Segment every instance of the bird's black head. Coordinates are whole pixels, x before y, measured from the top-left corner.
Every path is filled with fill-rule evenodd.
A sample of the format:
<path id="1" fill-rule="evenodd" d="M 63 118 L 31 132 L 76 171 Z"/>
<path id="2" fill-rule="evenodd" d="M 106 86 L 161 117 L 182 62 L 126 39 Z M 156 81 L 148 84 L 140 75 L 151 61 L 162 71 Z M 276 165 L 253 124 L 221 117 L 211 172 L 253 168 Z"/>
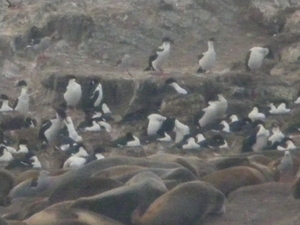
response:
<path id="1" fill-rule="evenodd" d="M 215 38 L 213 37 L 212 36 L 209 40 L 209 41 L 214 42 L 215 42 Z"/>
<path id="2" fill-rule="evenodd" d="M 129 140 L 134 140 L 133 135 L 131 132 L 127 132 L 126 135 L 126 139 Z"/>
<path id="3" fill-rule="evenodd" d="M 164 37 L 162 40 L 163 43 L 166 42 L 174 44 L 174 42 L 171 38 L 167 37 Z"/>
<path id="4" fill-rule="evenodd" d="M 18 82 L 16 86 L 19 87 L 26 87 L 27 85 L 26 81 L 22 80 Z"/>
<path id="5" fill-rule="evenodd" d="M 260 124 L 264 126 L 266 124 L 261 120 L 257 120 L 252 123 L 252 127 L 255 128 Z"/>
<path id="6" fill-rule="evenodd" d="M 106 152 L 105 148 L 101 146 L 99 146 L 94 149 L 94 154 L 101 153 L 102 153 Z"/>
<path id="7" fill-rule="evenodd" d="M 268 54 L 264 57 L 270 59 L 274 59 L 275 55 L 274 56 L 274 52 L 271 46 L 267 45 L 263 46 L 264 49 L 265 47 L 268 51 Z"/>
<path id="8" fill-rule="evenodd" d="M 0 97 L 1 100 L 9 100 L 7 95 L 3 94 L 1 94 Z"/>
<path id="9" fill-rule="evenodd" d="M 8 149 L 4 146 L 0 146 L 0 155 L 3 155 L 3 151 Z"/>
<path id="10" fill-rule="evenodd" d="M 217 143 L 220 144 L 224 144 L 225 143 L 224 139 L 222 135 L 218 134 L 218 135 L 213 136 L 212 140 Z"/>
<path id="11" fill-rule="evenodd" d="M 66 78 L 68 81 L 72 79 L 76 79 L 77 78 L 73 75 L 67 75 Z"/>
<path id="12" fill-rule="evenodd" d="M 60 108 L 56 110 L 56 112 L 61 118 L 65 119 L 67 116 L 65 109 Z"/>
<path id="13" fill-rule="evenodd" d="M 168 85 L 172 83 L 177 83 L 177 81 L 173 78 L 168 78 L 165 82 L 166 85 Z"/>
<path id="14" fill-rule="evenodd" d="M 29 142 L 25 139 L 22 139 L 20 140 L 18 145 L 27 145 L 28 143 Z"/>

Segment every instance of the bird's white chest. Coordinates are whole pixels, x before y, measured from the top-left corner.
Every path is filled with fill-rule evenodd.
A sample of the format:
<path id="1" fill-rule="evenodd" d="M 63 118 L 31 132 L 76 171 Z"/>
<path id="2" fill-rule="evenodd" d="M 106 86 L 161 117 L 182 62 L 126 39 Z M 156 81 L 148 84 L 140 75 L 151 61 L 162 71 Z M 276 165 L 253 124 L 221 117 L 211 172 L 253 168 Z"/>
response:
<path id="1" fill-rule="evenodd" d="M 76 106 L 79 101 L 81 97 L 82 92 L 81 87 L 80 85 L 74 82 L 68 85 L 66 91 L 64 95 L 64 98 L 67 103 L 68 106 Z"/>
<path id="2" fill-rule="evenodd" d="M 215 66 L 216 62 L 216 52 L 212 49 L 210 50 L 206 51 L 208 52 L 202 53 L 205 55 L 199 60 L 199 64 L 203 70 L 207 70 L 211 69 Z"/>

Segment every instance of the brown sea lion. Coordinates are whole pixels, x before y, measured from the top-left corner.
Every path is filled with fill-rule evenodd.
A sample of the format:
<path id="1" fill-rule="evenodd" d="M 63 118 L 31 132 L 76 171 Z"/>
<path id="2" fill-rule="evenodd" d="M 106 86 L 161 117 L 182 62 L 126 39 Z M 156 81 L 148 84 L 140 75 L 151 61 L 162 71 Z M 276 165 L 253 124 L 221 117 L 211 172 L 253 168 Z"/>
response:
<path id="1" fill-rule="evenodd" d="M 0 170 L 0 205 L 2 206 L 6 206 L 11 203 L 10 202 L 9 192 L 10 192 L 14 185 L 15 180 L 13 175 L 9 172 L 5 170 Z"/>
<path id="2" fill-rule="evenodd" d="M 140 205 L 144 210 L 157 198 L 163 194 L 167 192 L 165 185 L 157 180 L 149 178 L 143 182 L 140 182 L 135 184 L 117 188 L 92 197 L 88 197 L 77 199 L 71 207 L 76 208 L 87 210 L 101 214 L 109 217 L 124 223 L 125 224 L 130 224 L 131 218 L 131 214 L 136 207 Z"/>
<path id="3" fill-rule="evenodd" d="M 211 184 L 216 188 L 219 190 L 226 196 L 231 192 L 241 187 L 251 185 L 258 184 L 266 182 L 266 180 L 262 174 L 257 170 L 256 169 L 244 166 L 235 166 L 237 167 L 233 167 L 221 170 L 203 177 L 201 179 Z"/>
<path id="4" fill-rule="evenodd" d="M 247 157 L 251 163 L 252 162 L 259 163 L 266 166 L 273 161 L 268 157 L 263 155 L 252 155 Z"/>
<path id="5" fill-rule="evenodd" d="M 15 182 L 15 186 L 19 184 L 28 179 L 36 179 L 39 175 L 40 171 L 38 170 L 28 170 L 24 172 L 19 174 L 16 178 Z"/>
<path id="6" fill-rule="evenodd" d="M 64 203 L 59 203 L 52 206 L 40 212 L 35 214 L 31 217 L 24 221 L 29 225 L 55 225 L 64 224 L 64 225 L 68 224 L 73 225 L 77 224 L 84 225 L 97 225 L 101 224 L 110 225 L 122 225 L 121 223 L 114 220 L 105 216 L 88 211 L 79 209 L 71 208 L 70 207 L 71 202 L 62 202 Z"/>
<path id="7" fill-rule="evenodd" d="M 73 180 L 69 182 L 62 183 L 58 186 L 50 193 L 48 201 L 49 201 L 50 205 L 63 201 L 72 200 L 74 200 L 81 197 L 86 197 L 91 196 L 105 192 L 124 185 L 120 182 L 115 180 L 103 178 L 88 177 L 90 178 L 86 178 L 77 180 Z"/>
<path id="8" fill-rule="evenodd" d="M 213 158 L 208 160 L 208 162 L 214 165 L 217 169 L 218 170 L 226 169 L 231 167 L 238 166 L 244 166 L 249 164 L 249 160 L 245 157 L 241 156 L 242 157 L 219 157 Z"/>
<path id="9" fill-rule="evenodd" d="M 219 213 L 224 212 L 224 206 L 225 196 L 218 190 L 208 183 L 200 181 L 194 181 L 188 182 L 179 185 L 172 190 L 161 196 L 152 203 L 144 213 L 139 207 L 132 213 L 132 223 L 136 225 L 165 225 L 169 224 L 176 225 L 193 225 L 200 221 L 208 214 Z"/>

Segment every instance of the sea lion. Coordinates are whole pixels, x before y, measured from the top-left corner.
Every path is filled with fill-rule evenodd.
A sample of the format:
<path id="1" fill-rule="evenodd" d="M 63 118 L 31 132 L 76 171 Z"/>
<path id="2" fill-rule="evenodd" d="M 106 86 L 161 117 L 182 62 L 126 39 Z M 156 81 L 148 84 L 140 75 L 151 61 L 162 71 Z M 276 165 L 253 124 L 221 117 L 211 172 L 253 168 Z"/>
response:
<path id="1" fill-rule="evenodd" d="M 115 179 L 115 178 L 123 175 L 126 174 L 133 172 L 139 171 L 140 170 L 148 168 L 146 167 L 131 165 L 119 165 L 121 166 L 116 166 L 110 167 L 106 169 L 99 171 L 92 175 L 93 177 L 102 178 L 108 178 Z"/>
<path id="2" fill-rule="evenodd" d="M 9 172 L 5 170 L 0 170 L 0 205 L 3 206 L 7 206 L 10 202 L 9 192 L 10 192 L 14 185 L 15 180 L 13 175 Z"/>
<path id="3" fill-rule="evenodd" d="M 217 172 L 210 174 L 201 178 L 201 180 L 205 181 L 211 184 L 216 188 L 219 190 L 226 196 L 231 192 L 241 187 L 250 185 L 259 184 L 266 182 L 266 180 L 262 174 L 256 169 L 244 166 L 235 166 L 237 167 L 233 167 L 217 171 Z"/>
<path id="4" fill-rule="evenodd" d="M 153 202 L 144 213 L 138 206 L 132 214 L 132 223 L 136 225 L 164 225 L 168 224 L 177 225 L 193 225 L 200 221 L 208 214 L 224 212 L 224 206 L 225 196 L 210 184 L 202 181 L 194 181 L 188 182 L 179 185 L 170 191 L 160 197 Z"/>
<path id="5" fill-rule="evenodd" d="M 85 225 L 97 225 L 101 224 L 112 225 L 122 225 L 121 223 L 114 220 L 105 216 L 101 215 L 88 211 L 79 209 L 71 208 L 70 207 L 71 202 L 62 202 L 64 203 L 59 203 L 47 208 L 40 212 L 35 214 L 26 220 L 24 221 L 29 225 L 55 225 L 64 224 L 64 225 L 68 224 L 72 225 L 76 224 Z"/>
<path id="6" fill-rule="evenodd" d="M 163 181 L 159 176 L 154 173 L 150 171 L 141 171 L 141 172 L 132 177 L 129 181 L 126 182 L 126 185 L 133 185 L 137 183 L 143 182 L 148 179 L 151 178 L 151 179 L 155 179 L 162 183 L 163 183 Z"/>
<path id="7" fill-rule="evenodd" d="M 248 161 L 247 157 L 218 157 L 210 159 L 209 158 L 208 162 L 214 165 L 217 169 L 218 170 L 220 170 L 236 166 L 241 166 L 248 165 L 249 163 L 249 159 Z"/>
<path id="8" fill-rule="evenodd" d="M 299 199 L 300 197 L 300 178 L 298 178 L 300 177 L 296 178 L 292 185 L 292 195 L 295 199 Z"/>
<path id="9" fill-rule="evenodd" d="M 40 171 L 35 169 L 31 169 L 33 170 L 28 170 L 19 174 L 16 178 L 15 181 L 15 186 L 19 184 L 28 179 L 36 179 L 39 175 Z"/>
<path id="10" fill-rule="evenodd" d="M 80 180 L 74 180 L 62 183 L 58 186 L 50 193 L 48 201 L 49 201 L 49 204 L 54 204 L 62 201 L 73 200 L 74 200 L 81 197 L 86 197 L 91 196 L 105 192 L 119 187 L 123 185 L 121 182 L 115 180 L 103 178 L 87 177 L 89 178 L 78 179 Z"/>
<path id="11" fill-rule="evenodd" d="M 150 178 L 142 182 L 140 182 L 135 184 L 117 188 L 92 197 L 86 197 L 78 199 L 73 203 L 71 207 L 81 209 L 87 210 L 101 214 L 109 217 L 124 223 L 125 224 L 130 224 L 131 218 L 131 214 L 136 207 L 140 205 L 144 210 L 157 198 L 163 194 L 167 192 L 167 190 L 164 184 L 155 179 Z"/>
<path id="12" fill-rule="evenodd" d="M 251 163 L 252 162 L 259 163 L 266 166 L 273 161 L 268 157 L 263 155 L 252 155 L 247 157 Z"/>

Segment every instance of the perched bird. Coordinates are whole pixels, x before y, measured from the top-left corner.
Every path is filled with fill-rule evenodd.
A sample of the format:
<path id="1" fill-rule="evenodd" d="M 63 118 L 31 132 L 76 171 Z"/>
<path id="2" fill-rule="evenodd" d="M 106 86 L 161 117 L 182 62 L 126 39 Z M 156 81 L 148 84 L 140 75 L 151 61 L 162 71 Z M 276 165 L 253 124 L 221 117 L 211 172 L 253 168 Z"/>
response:
<path id="1" fill-rule="evenodd" d="M 20 140 L 18 145 L 18 149 L 17 149 L 15 154 L 19 154 L 21 153 L 25 154 L 30 152 L 29 151 L 27 144 L 28 146 L 28 141 L 24 139 L 23 139 L 21 140 Z"/>
<path id="2" fill-rule="evenodd" d="M 246 57 L 245 66 L 246 64 L 246 69 L 247 71 L 251 71 L 259 69 L 262 65 L 265 58 L 272 58 L 273 56 L 273 54 L 270 48 L 266 46 L 267 47 L 254 47 L 250 49 Z"/>
<path id="3" fill-rule="evenodd" d="M 88 108 L 94 108 L 99 106 L 102 101 L 103 97 L 103 91 L 101 83 L 97 81 L 92 81 L 93 84 L 90 85 L 94 85 L 94 88 L 88 99 Z"/>
<path id="4" fill-rule="evenodd" d="M 78 134 L 74 127 L 74 125 L 71 117 L 67 116 L 63 121 L 67 128 L 68 132 L 68 136 L 76 142 L 78 142 L 82 141 L 82 137 L 79 135 Z"/>
<path id="5" fill-rule="evenodd" d="M 162 41 L 162 45 L 150 56 L 148 61 L 149 65 L 148 66 L 144 71 L 153 70 L 162 74 L 163 73 L 162 66 L 168 58 L 170 53 L 171 47 L 171 43 L 173 43 L 173 39 L 172 41 L 169 37 L 164 37 Z"/>
<path id="6" fill-rule="evenodd" d="M 87 131 L 101 131 L 103 127 L 107 132 L 111 132 L 112 128 L 110 124 L 104 121 L 91 120 L 91 123 L 93 123 L 89 126 L 87 126 L 82 130 Z"/>
<path id="7" fill-rule="evenodd" d="M 82 92 L 81 85 L 76 82 L 76 77 L 72 75 L 68 75 L 70 76 L 67 76 L 68 82 L 68 84 L 66 88 L 66 91 L 63 96 L 66 102 L 67 106 L 73 107 L 77 107 L 76 106 L 80 100 L 82 95 Z"/>
<path id="8" fill-rule="evenodd" d="M 125 136 L 123 137 L 121 137 L 113 141 L 112 142 L 113 146 L 116 147 L 133 147 L 140 146 L 141 144 L 139 138 L 135 136 L 130 132 L 127 132 Z"/>
<path id="9" fill-rule="evenodd" d="M 3 94 L 1 94 L 0 97 L 0 112 L 5 112 L 14 110 L 13 109 L 13 108 L 9 106 L 9 99 L 7 95 Z"/>
<path id="10" fill-rule="evenodd" d="M 197 143 L 195 138 L 194 137 L 190 137 L 187 139 L 187 143 L 182 145 L 182 149 L 198 149 L 200 148 L 200 144 Z"/>
<path id="11" fill-rule="evenodd" d="M 0 162 L 7 162 L 13 160 L 13 156 L 12 155 L 5 146 L 0 146 Z"/>
<path id="12" fill-rule="evenodd" d="M 216 135 L 215 135 L 211 138 L 206 140 L 207 142 L 207 146 L 210 148 L 221 148 L 219 149 L 227 148 L 229 147 L 227 142 L 222 135 L 218 134 Z"/>
<path id="13" fill-rule="evenodd" d="M 90 156 L 89 155 L 85 149 L 85 146 L 82 144 L 81 144 L 78 149 L 78 152 L 74 154 L 64 161 L 63 168 L 77 168 L 82 166 L 87 162 L 87 158 L 86 157 Z"/>
<path id="14" fill-rule="evenodd" d="M 21 87 L 21 93 L 17 100 L 16 100 L 14 104 L 13 109 L 20 112 L 22 114 L 26 116 L 29 110 L 29 94 L 27 92 L 28 89 L 26 81 L 22 80 L 17 83 L 17 87 Z"/>
<path id="15" fill-rule="evenodd" d="M 188 91 L 179 86 L 177 82 L 174 78 L 169 78 L 165 81 L 165 85 L 167 85 L 173 87 L 178 94 L 188 94 Z"/>
<path id="16" fill-rule="evenodd" d="M 260 124 L 257 124 L 253 131 L 251 135 L 245 138 L 243 144 L 242 148 L 242 152 L 249 152 L 251 151 L 258 152 L 262 150 L 267 146 L 268 140 L 270 133 L 264 126 L 263 123 L 258 123 Z"/>
<path id="17" fill-rule="evenodd" d="M 216 53 L 214 49 L 214 38 L 210 38 L 208 42 L 208 49 L 207 51 L 203 53 L 198 56 L 199 66 L 199 70 L 198 68 L 197 73 L 204 73 L 209 70 L 211 71 L 211 69 L 215 66 L 216 62 Z"/>
<path id="18" fill-rule="evenodd" d="M 268 139 L 270 148 L 272 149 L 276 149 L 277 147 L 282 141 L 285 137 L 285 135 L 281 132 L 280 128 L 277 124 L 273 124 L 271 130 L 272 134 Z"/>
<path id="19" fill-rule="evenodd" d="M 175 143 L 178 143 L 182 141 L 186 135 L 190 134 L 190 128 L 186 125 L 180 122 L 180 121 L 176 119 L 175 122 L 175 124 L 174 131 L 176 135 L 175 138 Z"/>
<path id="20" fill-rule="evenodd" d="M 272 103 L 269 104 L 270 110 L 269 109 L 270 114 L 285 114 L 290 112 L 291 110 L 292 109 L 288 109 L 286 108 L 286 104 L 287 103 L 283 102 L 279 104 L 277 108 L 276 108 L 274 104 Z"/>
<path id="21" fill-rule="evenodd" d="M 167 118 L 161 115 L 157 114 L 151 114 L 147 117 L 149 121 L 148 123 L 147 130 L 147 135 L 156 135 L 157 131 L 160 129 L 163 123 Z"/>
<path id="22" fill-rule="evenodd" d="M 247 125 L 251 124 L 252 121 L 247 117 L 243 118 L 240 121 L 238 118 L 234 113 L 233 115 L 231 115 L 229 119 L 230 119 L 229 126 L 230 126 L 230 130 L 233 132 L 239 132 L 243 130 Z"/>
<path id="23" fill-rule="evenodd" d="M 283 143 L 277 146 L 277 150 L 282 151 L 293 150 L 298 148 L 295 145 L 295 144 L 292 139 L 288 138 L 285 139 L 287 140 L 283 140 Z"/>
<path id="24" fill-rule="evenodd" d="M 40 129 L 39 132 L 39 139 L 43 141 L 45 143 L 49 143 L 55 140 L 58 135 L 59 131 L 62 127 L 63 124 L 63 120 L 67 117 L 66 113 L 64 109 L 57 109 L 56 113 L 56 117 L 52 119 L 46 121 L 42 124 Z"/>
<path id="25" fill-rule="evenodd" d="M 208 107 L 203 109 L 204 113 L 204 115 L 199 119 L 198 123 L 200 127 L 201 128 L 202 128 L 211 123 L 217 119 L 222 117 L 226 112 L 228 105 L 227 101 L 222 94 L 218 94 L 218 100 L 216 101 L 210 101 Z"/>
<path id="26" fill-rule="evenodd" d="M 47 50 L 50 47 L 52 38 L 47 36 L 45 37 L 44 37 L 38 42 L 40 43 L 34 43 L 34 42 L 26 47 L 28 48 L 26 49 L 32 48 L 38 53 L 40 54 L 41 52 L 41 56 L 38 57 L 45 58 L 46 58 L 44 53 L 46 49 Z"/>
<path id="27" fill-rule="evenodd" d="M 248 119 L 249 118 L 253 121 L 260 120 L 264 120 L 266 117 L 264 113 L 260 113 L 258 107 L 256 106 L 254 106 L 252 110 L 248 115 Z"/>

